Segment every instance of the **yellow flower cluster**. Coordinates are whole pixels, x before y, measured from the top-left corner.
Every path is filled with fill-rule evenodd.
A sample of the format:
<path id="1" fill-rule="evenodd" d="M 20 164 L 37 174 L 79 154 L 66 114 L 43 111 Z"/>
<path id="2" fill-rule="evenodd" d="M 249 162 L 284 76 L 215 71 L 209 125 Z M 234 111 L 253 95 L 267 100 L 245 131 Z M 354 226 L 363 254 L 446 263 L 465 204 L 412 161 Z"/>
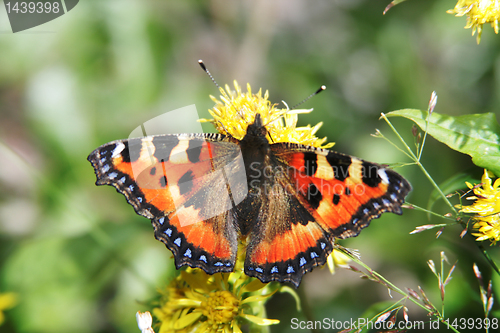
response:
<path id="1" fill-rule="evenodd" d="M 467 182 L 467 186 L 472 190 L 475 195 L 467 198 L 475 201 L 472 205 L 463 207 L 460 211 L 466 213 L 475 213 L 478 215 L 473 218 L 474 222 L 473 229 L 478 231 L 472 234 L 477 237 L 476 241 L 481 241 L 489 239 L 493 245 L 500 240 L 500 177 L 492 184 L 492 180 L 486 169 L 482 177 L 482 187 L 473 186 L 473 185 Z"/>
<path id="2" fill-rule="evenodd" d="M 264 318 L 265 310 L 262 304 L 280 288 L 278 285 L 264 284 L 258 280 L 245 275 L 239 269 L 232 273 L 208 275 L 201 270 L 188 268 L 172 281 L 164 292 L 159 307 L 153 309 L 153 314 L 160 322 L 160 328 L 159 333 L 173 332 L 177 333 L 200 332 L 214 333 L 223 332 L 241 332 L 241 325 L 247 323 L 259 325 L 271 325 L 279 323 L 279 320 L 268 319 Z"/>
<path id="3" fill-rule="evenodd" d="M 216 104 L 209 112 L 215 118 L 211 120 L 202 119 L 201 121 L 212 122 L 218 131 L 224 134 L 228 134 L 237 139 L 240 140 L 245 136 L 248 125 L 253 123 L 256 114 L 260 114 L 264 125 L 268 131 L 270 143 L 287 142 L 298 143 L 315 147 L 328 148 L 332 147 L 334 143 L 324 144 L 327 138 L 319 139 L 314 135 L 323 123 L 319 123 L 313 127 L 309 126 L 297 127 L 298 114 L 311 112 L 312 109 L 307 110 L 301 109 L 296 110 L 282 109 L 277 109 L 275 104 L 270 104 L 268 90 L 262 97 L 262 89 L 259 89 L 258 93 L 252 94 L 251 87 L 247 83 L 247 92 L 243 93 L 238 83 L 234 80 L 235 91 L 231 90 L 227 84 L 224 89 L 220 89 L 221 95 L 219 100 L 213 96 L 209 96 Z"/>
<path id="4" fill-rule="evenodd" d="M 457 16 L 462 16 L 467 15 L 467 23 L 465 28 L 472 28 L 472 35 L 474 35 L 477 29 L 477 41 L 478 45 L 480 42 L 483 24 L 490 23 L 494 29 L 494 30 L 497 35 L 499 30 L 498 21 L 500 17 L 500 7 L 499 0 L 459 0 L 453 10 L 448 10 L 447 13 L 454 14 Z"/>

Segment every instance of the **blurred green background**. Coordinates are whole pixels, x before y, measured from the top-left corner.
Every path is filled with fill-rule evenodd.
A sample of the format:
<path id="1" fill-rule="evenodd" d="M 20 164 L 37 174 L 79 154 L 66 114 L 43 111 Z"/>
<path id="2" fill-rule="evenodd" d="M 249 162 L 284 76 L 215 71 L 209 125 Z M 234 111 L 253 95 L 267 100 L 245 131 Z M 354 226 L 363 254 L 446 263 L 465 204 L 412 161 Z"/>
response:
<path id="1" fill-rule="evenodd" d="M 302 0 L 188 1 L 82 0 L 71 12 L 49 23 L 12 35 L 3 6 L 0 10 L 0 292 L 17 292 L 20 304 L 8 311 L 0 332 L 138 332 L 134 312 L 149 310 L 144 304 L 176 274 L 170 252 L 154 238 L 150 221 L 135 214 L 131 206 L 111 187 L 96 187 L 94 171 L 85 158 L 93 149 L 109 141 L 126 138 L 133 129 L 153 117 L 193 103 L 204 118 L 214 103 L 207 96 L 220 94 L 196 62 L 202 58 L 220 85 L 237 80 L 244 88 L 249 81 L 253 89 L 269 89 L 271 101 L 295 104 L 324 84 L 328 89 L 302 106 L 316 110 L 299 118 L 299 125 L 325 123 L 317 134 L 337 143 L 333 149 L 379 163 L 410 162 L 407 158 L 386 142 L 369 136 L 377 128 L 390 138 L 396 138 L 384 121 L 378 120 L 380 113 L 403 108 L 425 109 L 433 89 L 439 96 L 436 112 L 456 115 L 498 111 L 500 107 L 500 38 L 486 25 L 480 46 L 465 27 L 466 19 L 445 13 L 457 3 L 451 0 L 408 1 L 381 15 L 389 0 Z M 461 226 L 447 228 L 438 240 L 434 231 L 408 235 L 418 225 L 446 222 L 417 211 L 405 211 L 403 216 L 385 214 L 357 237 L 340 242 L 346 247 L 359 249 L 363 261 L 402 289 L 422 287 L 440 310 L 438 283 L 425 262 L 431 258 L 438 264 L 440 251 L 444 251 L 452 263 L 459 262 L 446 291 L 445 316 L 451 318 L 480 318 L 484 316 L 472 264 L 476 262 L 487 280 L 494 277 L 496 294 L 500 294 L 499 279 L 491 271 L 470 234 L 460 239 Z M 304 304 L 316 319 L 350 320 L 369 315 L 379 302 L 394 302 L 401 297 L 393 292 L 392 300 L 382 285 L 358 278 L 358 274 L 340 269 L 332 277 L 326 268 L 305 275 L 301 288 Z M 429 138 L 423 154 L 423 163 L 438 184 L 464 171 L 479 180 L 482 172 L 466 157 Z M 291 318 L 305 319 L 304 313 L 298 313 L 290 294 L 275 295 L 268 303 L 268 317 L 282 320 L 271 332 L 299 332 L 291 328 Z M 416 166 L 397 168 L 414 186 L 407 201 L 426 208 L 432 187 Z M 391 119 L 402 135 L 412 144 L 411 121 Z M 410 320 L 429 320 L 425 312 L 408 302 Z M 484 243 L 494 258 L 500 259 L 499 249 Z M 440 201 L 433 208 L 441 214 L 449 211 Z"/>

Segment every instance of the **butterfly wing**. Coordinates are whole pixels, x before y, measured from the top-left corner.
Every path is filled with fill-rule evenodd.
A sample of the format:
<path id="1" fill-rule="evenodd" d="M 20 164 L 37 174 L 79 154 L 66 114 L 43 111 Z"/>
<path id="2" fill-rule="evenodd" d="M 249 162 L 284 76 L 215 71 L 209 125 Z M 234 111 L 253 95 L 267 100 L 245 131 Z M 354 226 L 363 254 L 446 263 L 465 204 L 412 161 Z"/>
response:
<path id="1" fill-rule="evenodd" d="M 328 255 L 332 250 L 332 244 L 328 235 L 315 220 L 313 214 L 299 201 L 298 196 L 289 186 L 288 178 L 279 171 L 269 175 L 273 182 L 270 186 L 261 187 L 262 192 L 260 196 L 261 204 L 250 233 L 245 262 L 245 274 L 259 278 L 264 283 L 272 281 L 287 282 L 293 283 L 297 288 L 300 283 L 302 276 L 314 267 L 325 263 Z M 247 209 L 251 205 L 244 205 Z"/>
<path id="2" fill-rule="evenodd" d="M 264 282 L 275 280 L 282 282 L 290 282 L 298 286 L 303 275 L 317 266 L 324 264 L 333 247 L 334 238 L 344 238 L 356 236 L 374 218 L 387 211 L 401 214 L 401 205 L 411 188 L 408 182 L 398 174 L 377 164 L 366 162 L 353 157 L 330 151 L 291 143 L 279 143 L 271 145 L 271 167 L 267 171 L 271 186 L 264 186 L 267 192 L 260 197 L 262 202 L 260 211 L 251 234 L 245 265 L 245 272 L 249 275 L 257 277 Z"/>
<path id="3" fill-rule="evenodd" d="M 318 223 L 332 236 L 336 238 L 345 238 L 357 236 L 363 228 L 367 227 L 372 219 L 377 218 L 384 212 L 391 212 L 402 215 L 401 205 L 412 187 L 407 180 L 394 171 L 378 164 L 369 162 L 333 151 L 289 143 L 284 143 L 274 148 L 278 159 L 293 168 L 289 174 L 301 195 L 300 199 L 312 213 Z"/>
<path id="4" fill-rule="evenodd" d="M 156 238 L 164 243 L 173 253 L 177 269 L 184 265 L 202 268 L 209 274 L 232 271 L 235 262 L 237 247 L 237 228 L 232 208 L 246 197 L 246 181 L 242 158 L 237 144 L 225 136 L 216 134 L 182 134 L 180 135 L 164 135 L 111 142 L 100 147 L 90 154 L 88 159 L 94 167 L 97 178 L 96 185 L 111 185 L 124 195 L 137 213 L 152 220 Z"/>

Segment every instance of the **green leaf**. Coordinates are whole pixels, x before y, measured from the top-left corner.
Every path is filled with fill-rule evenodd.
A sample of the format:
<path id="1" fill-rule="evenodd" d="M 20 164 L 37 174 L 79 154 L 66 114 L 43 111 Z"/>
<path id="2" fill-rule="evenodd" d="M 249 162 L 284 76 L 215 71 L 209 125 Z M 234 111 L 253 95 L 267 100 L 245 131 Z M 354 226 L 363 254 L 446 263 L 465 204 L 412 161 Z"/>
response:
<path id="1" fill-rule="evenodd" d="M 456 117 L 440 114 L 433 112 L 429 119 L 428 128 L 427 121 L 428 112 L 414 109 L 404 109 L 390 112 L 385 116 L 400 116 L 414 121 L 423 131 L 427 130 L 428 134 L 453 149 L 462 153 L 470 155 L 474 164 L 482 168 L 488 169 L 500 177 L 500 127 L 493 113 L 476 114 L 466 115 Z"/>

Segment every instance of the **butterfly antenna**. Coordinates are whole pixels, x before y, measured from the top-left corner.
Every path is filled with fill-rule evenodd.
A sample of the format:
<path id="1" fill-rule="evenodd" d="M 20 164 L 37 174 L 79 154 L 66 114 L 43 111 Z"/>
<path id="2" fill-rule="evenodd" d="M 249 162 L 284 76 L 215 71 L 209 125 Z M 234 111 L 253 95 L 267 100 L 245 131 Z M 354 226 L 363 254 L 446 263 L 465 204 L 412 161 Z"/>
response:
<path id="1" fill-rule="evenodd" d="M 198 62 L 200 66 L 206 73 L 210 78 L 215 85 L 219 90 L 220 92 L 221 88 L 215 80 L 211 73 L 210 72 L 205 65 L 203 61 L 203 60 L 199 59 Z M 228 136 L 232 137 L 232 136 L 228 130 L 225 127 L 223 123 L 219 121 L 218 123 L 220 124 L 227 134 Z M 239 113 L 238 111 L 237 114 L 243 119 L 244 119 Z M 236 110 L 237 110 L 235 106 L 233 104 L 233 108 Z"/>
<path id="2" fill-rule="evenodd" d="M 201 67 L 207 74 L 219 90 L 223 90 L 221 88 L 215 80 L 208 69 L 206 67 L 203 61 L 200 59 L 198 62 Z M 238 115 L 244 120 L 246 119 L 240 114 L 240 113 L 234 104 L 231 102 L 232 105 Z M 224 95 L 224 92 L 223 93 Z"/>
<path id="3" fill-rule="evenodd" d="M 291 108 L 290 109 L 285 101 L 282 101 L 283 105 L 284 103 L 287 108 L 287 111 L 281 114 L 275 119 L 270 121 L 266 124 L 263 126 L 266 126 L 270 124 L 275 121 L 280 120 L 278 119 L 282 118 L 291 111 L 295 109 L 299 106 L 301 105 L 324 90 L 327 88 L 325 87 L 327 86 L 323 85 L 313 93 Z"/>
<path id="4" fill-rule="evenodd" d="M 300 102 L 291 108 L 290 110 L 293 110 L 307 101 L 318 94 L 326 89 L 326 86 L 324 85 L 322 85 L 319 89 Z"/>
<path id="5" fill-rule="evenodd" d="M 221 89 L 217 82 L 216 82 L 214 78 L 210 72 L 206 67 L 203 61 L 201 59 L 197 61 L 201 67 L 206 73 L 210 78 L 215 85 L 219 90 Z"/>

